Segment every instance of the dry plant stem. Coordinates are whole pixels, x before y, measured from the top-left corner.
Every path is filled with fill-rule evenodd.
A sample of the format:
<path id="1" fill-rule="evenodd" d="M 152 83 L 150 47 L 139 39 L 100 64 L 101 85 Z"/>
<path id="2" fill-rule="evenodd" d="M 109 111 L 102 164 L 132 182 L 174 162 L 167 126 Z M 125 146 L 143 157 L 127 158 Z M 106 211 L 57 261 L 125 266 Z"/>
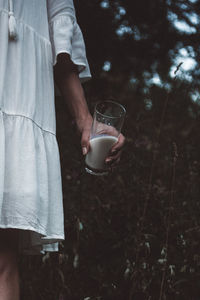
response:
<path id="1" fill-rule="evenodd" d="M 172 180 L 170 194 L 170 203 L 168 216 L 167 220 L 166 237 L 165 246 L 166 250 L 164 266 L 161 283 L 159 300 L 162 300 L 163 293 L 164 289 L 164 285 L 166 276 L 166 271 L 168 255 L 168 246 L 170 227 L 171 217 L 172 205 L 174 201 L 174 192 L 176 173 L 176 163 L 178 155 L 177 152 L 177 147 L 175 143 L 173 143 L 174 151 L 173 163 L 172 168 Z"/>
<path id="2" fill-rule="evenodd" d="M 129 295 L 129 300 L 132 300 L 132 298 L 135 286 L 135 278 L 138 272 L 138 265 L 139 253 L 139 249 L 141 241 L 142 234 L 144 227 L 144 222 L 148 205 L 152 188 L 152 182 L 155 164 L 157 156 L 157 152 L 156 149 L 159 143 L 161 133 L 163 126 L 165 116 L 167 107 L 169 100 L 169 94 L 168 92 L 165 100 L 159 125 L 158 133 L 157 134 L 156 141 L 154 144 L 153 156 L 152 161 L 149 178 L 148 183 L 148 187 L 147 194 L 145 198 L 145 200 L 143 212 L 142 216 L 140 220 L 141 221 L 140 228 L 138 236 L 139 236 L 139 240 L 137 244 L 136 255 L 136 259 L 135 266 L 136 270 L 133 274 L 131 279 L 132 281 L 132 286 Z"/>
<path id="3" fill-rule="evenodd" d="M 163 126 L 165 116 L 167 107 L 169 100 L 169 93 L 167 93 L 167 96 L 165 101 L 164 106 L 161 117 L 159 127 L 157 136 L 156 140 L 157 140 L 154 144 L 153 156 L 151 168 L 149 178 L 148 188 L 147 192 L 147 196 L 146 196 L 144 205 L 143 214 L 141 218 L 140 230 L 140 234 L 142 234 L 144 226 L 144 222 L 149 201 L 152 187 L 152 182 L 154 170 L 155 164 L 157 158 L 157 154 L 158 152 L 156 148 L 158 147 L 161 133 Z"/>
<path id="4" fill-rule="evenodd" d="M 156 148 L 158 147 L 161 133 L 163 126 L 165 116 L 167 107 L 169 100 L 169 93 L 167 93 L 167 96 L 164 105 L 160 121 L 157 137 L 156 136 L 156 141 L 154 144 L 153 155 L 151 168 L 148 182 L 148 186 L 147 195 L 145 199 L 144 207 L 142 216 L 141 218 L 140 231 L 141 235 L 143 230 L 144 224 L 144 220 L 146 215 L 146 211 L 148 206 L 148 204 L 150 197 L 152 186 L 152 182 L 154 170 L 155 164 L 157 158 L 157 154 L 158 152 Z"/>
<path id="5" fill-rule="evenodd" d="M 152 188 L 152 180 L 154 171 L 155 161 L 156 163 L 157 153 L 156 148 L 159 144 L 160 137 L 166 113 L 167 106 L 169 101 L 169 92 L 167 92 L 167 95 L 165 100 L 159 125 L 158 133 L 156 138 L 157 142 L 154 143 L 154 148 L 152 162 L 148 184 L 147 197 L 146 195 L 145 200 L 143 212 L 142 216 L 140 220 L 141 221 L 139 233 L 138 235 L 139 237 L 137 245 L 136 252 L 135 270 L 133 273 L 131 278 L 132 284 L 130 291 L 128 300 L 132 300 L 133 292 L 134 294 L 135 283 L 135 279 L 138 273 L 138 264 L 139 256 L 140 244 L 142 239 L 142 235 L 144 227 L 144 221 L 146 214 L 146 212 L 148 205 Z M 182 61 L 177 67 L 174 73 L 175 76 L 173 80 L 175 82 L 177 77 L 177 73 L 182 65 Z M 164 284 L 165 276 L 163 280 L 163 286 Z M 169 233 L 168 231 L 167 238 L 167 242 Z M 175 152 L 177 155 L 177 148 Z M 161 296 L 162 298 L 162 293 Z"/>

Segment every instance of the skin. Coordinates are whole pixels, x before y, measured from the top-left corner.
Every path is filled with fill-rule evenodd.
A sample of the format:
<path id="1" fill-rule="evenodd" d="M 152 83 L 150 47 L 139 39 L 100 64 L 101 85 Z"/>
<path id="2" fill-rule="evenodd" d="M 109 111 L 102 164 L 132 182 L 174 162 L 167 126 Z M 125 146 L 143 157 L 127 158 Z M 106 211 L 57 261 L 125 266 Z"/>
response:
<path id="1" fill-rule="evenodd" d="M 18 260 L 18 231 L 14 229 L 0 229 L 0 238 L 1 242 L 0 247 L 0 300 L 20 300 L 20 288 Z"/>
<path id="2" fill-rule="evenodd" d="M 63 97 L 67 104 L 71 113 L 75 120 L 79 134 L 81 135 L 81 142 L 82 152 L 85 156 L 88 152 L 90 147 L 89 143 L 90 131 L 93 119 L 89 111 L 82 86 L 80 82 L 77 68 L 75 64 L 71 60 L 69 54 L 60 54 L 58 56 L 57 63 L 54 69 L 54 75 L 55 81 L 61 92 Z M 125 137 L 120 133 L 117 143 L 113 145 L 108 157 L 106 158 L 105 162 L 109 164 L 112 167 L 119 163 L 121 154 L 125 141 Z"/>

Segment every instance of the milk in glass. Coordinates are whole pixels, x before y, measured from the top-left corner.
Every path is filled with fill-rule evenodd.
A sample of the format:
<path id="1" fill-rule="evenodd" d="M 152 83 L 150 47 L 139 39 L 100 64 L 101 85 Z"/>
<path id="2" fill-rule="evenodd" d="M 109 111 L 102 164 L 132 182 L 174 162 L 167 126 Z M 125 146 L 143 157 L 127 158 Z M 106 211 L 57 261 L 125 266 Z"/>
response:
<path id="1" fill-rule="evenodd" d="M 88 166 L 93 169 L 102 170 L 107 168 L 106 163 L 105 165 L 105 160 L 111 148 L 118 140 L 118 138 L 114 136 L 106 135 L 100 135 L 90 139 L 90 150 L 86 156 L 86 157 L 85 161 Z"/>

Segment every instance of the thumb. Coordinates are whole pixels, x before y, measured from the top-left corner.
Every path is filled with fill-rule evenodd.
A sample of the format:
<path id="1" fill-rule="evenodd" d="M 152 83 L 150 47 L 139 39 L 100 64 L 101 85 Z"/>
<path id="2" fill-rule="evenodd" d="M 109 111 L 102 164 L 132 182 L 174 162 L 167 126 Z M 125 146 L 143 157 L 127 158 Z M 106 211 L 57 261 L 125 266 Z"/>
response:
<path id="1" fill-rule="evenodd" d="M 90 130 L 83 130 L 81 139 L 81 143 L 82 151 L 83 155 L 86 155 L 88 153 L 89 149 L 89 142 L 90 134 Z"/>

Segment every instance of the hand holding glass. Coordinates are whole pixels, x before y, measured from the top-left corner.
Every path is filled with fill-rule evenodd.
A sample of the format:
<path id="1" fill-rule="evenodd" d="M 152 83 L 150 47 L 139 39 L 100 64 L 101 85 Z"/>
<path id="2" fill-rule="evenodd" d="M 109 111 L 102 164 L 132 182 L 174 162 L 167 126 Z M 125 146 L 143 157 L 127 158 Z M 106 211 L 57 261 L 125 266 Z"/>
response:
<path id="1" fill-rule="evenodd" d="M 109 166 L 105 162 L 106 157 L 108 156 L 109 152 L 113 146 L 118 140 L 119 135 L 120 135 L 126 111 L 122 105 L 112 101 L 104 101 L 96 104 L 93 119 L 93 123 L 91 128 L 90 139 L 90 149 L 86 157 L 85 162 L 86 166 L 85 168 L 87 172 L 93 175 L 104 175 L 108 174 L 109 170 Z"/>

